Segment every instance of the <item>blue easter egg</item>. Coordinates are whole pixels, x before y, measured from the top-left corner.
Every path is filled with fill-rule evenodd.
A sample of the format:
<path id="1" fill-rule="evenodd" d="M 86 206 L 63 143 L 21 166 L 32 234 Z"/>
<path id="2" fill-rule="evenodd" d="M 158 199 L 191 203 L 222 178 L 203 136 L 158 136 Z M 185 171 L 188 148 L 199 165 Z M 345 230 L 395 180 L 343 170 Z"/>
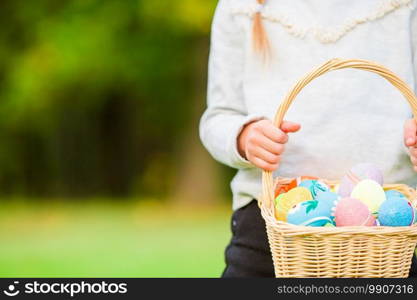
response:
<path id="1" fill-rule="evenodd" d="M 327 201 L 329 206 L 331 206 L 331 211 L 332 209 L 331 216 L 331 220 L 334 221 L 334 216 L 333 212 L 337 204 L 340 199 L 340 196 L 337 194 L 333 192 L 329 191 L 326 191 L 319 193 L 316 198 L 317 201 Z"/>
<path id="2" fill-rule="evenodd" d="M 312 226 L 317 227 L 324 226 L 329 223 L 333 224 L 333 221 L 331 217 L 332 209 L 333 205 L 333 201 L 323 200 L 308 200 L 310 201 L 305 201 L 298 204 L 288 212 L 287 218 L 287 222 L 291 224 L 305 226 Z"/>
<path id="3" fill-rule="evenodd" d="M 413 223 L 414 219 L 414 209 L 411 205 L 406 199 L 399 197 L 391 197 L 382 203 L 379 209 L 378 216 L 378 220 L 381 226 L 409 226 Z"/>
<path id="4" fill-rule="evenodd" d="M 316 200 L 320 201 L 337 202 L 340 197 L 339 195 L 333 192 L 329 191 L 323 191 L 317 195 Z M 334 204 L 336 204 L 335 202 Z"/>
<path id="5" fill-rule="evenodd" d="M 317 180 L 304 180 L 300 182 L 299 187 L 304 187 L 310 190 L 311 194 L 314 197 L 312 198 L 316 198 L 316 196 L 322 192 L 325 192 L 330 190 L 330 188 L 328 186 L 321 182 Z"/>
<path id="6" fill-rule="evenodd" d="M 413 211 L 413 224 L 416 224 L 417 222 L 417 210 L 414 206 Z"/>
<path id="7" fill-rule="evenodd" d="M 397 197 L 407 199 L 405 195 L 402 193 L 396 190 L 389 190 L 385 191 L 385 194 L 387 199 L 393 197 Z"/>
<path id="8" fill-rule="evenodd" d="M 414 216 L 413 224 L 416 224 L 417 222 L 417 209 L 416 208 L 412 209 L 414 210 L 414 215 L 413 218 Z"/>

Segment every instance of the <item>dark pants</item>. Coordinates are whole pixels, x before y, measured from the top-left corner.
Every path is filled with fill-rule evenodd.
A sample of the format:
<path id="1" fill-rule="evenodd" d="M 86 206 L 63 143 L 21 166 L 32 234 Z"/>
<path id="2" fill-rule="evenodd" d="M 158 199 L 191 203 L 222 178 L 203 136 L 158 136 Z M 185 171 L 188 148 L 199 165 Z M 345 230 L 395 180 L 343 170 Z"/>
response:
<path id="1" fill-rule="evenodd" d="M 272 259 L 266 233 L 265 224 L 256 201 L 255 200 L 246 206 L 235 211 L 232 216 L 231 228 L 232 230 L 232 238 L 230 243 L 227 247 L 225 253 L 226 267 L 222 275 L 223 278 L 232 277 L 274 277 L 274 272 Z M 410 273 L 410 277 L 417 277 L 417 263 L 416 256 L 413 256 L 413 264 Z"/>

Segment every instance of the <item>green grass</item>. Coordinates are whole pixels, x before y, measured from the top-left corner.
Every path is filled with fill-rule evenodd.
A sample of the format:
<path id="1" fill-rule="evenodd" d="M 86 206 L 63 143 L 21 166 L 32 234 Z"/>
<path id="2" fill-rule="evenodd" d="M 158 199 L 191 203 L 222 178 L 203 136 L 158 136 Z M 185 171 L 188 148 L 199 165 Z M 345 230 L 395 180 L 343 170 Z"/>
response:
<path id="1" fill-rule="evenodd" d="M 71 203 L 65 202 L 14 202 L 0 205 L 0 277 L 187 277 L 218 277 L 224 268 L 223 251 L 230 237 L 229 225 L 230 211 L 227 207 L 207 207 L 167 206 L 129 202 L 116 202 L 92 201 Z"/>

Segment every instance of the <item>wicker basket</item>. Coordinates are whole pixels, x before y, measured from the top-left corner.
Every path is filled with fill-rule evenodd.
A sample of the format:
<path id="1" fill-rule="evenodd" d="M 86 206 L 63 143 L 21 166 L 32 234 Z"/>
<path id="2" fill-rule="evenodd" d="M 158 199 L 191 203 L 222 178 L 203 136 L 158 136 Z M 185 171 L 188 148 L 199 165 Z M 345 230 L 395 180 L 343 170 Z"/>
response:
<path id="1" fill-rule="evenodd" d="M 282 184 L 288 184 L 290 179 L 279 178 L 274 181 L 272 172 L 263 171 L 262 177 L 263 193 L 259 204 L 266 223 L 266 227 L 274 264 L 276 277 L 408 277 L 412 256 L 417 244 L 417 226 L 399 227 L 387 227 L 383 226 L 371 227 L 358 226 L 340 227 L 312 227 L 298 226 L 275 220 L 274 212 L 274 188 L 277 183 Z M 354 68 L 368 71 L 378 74 L 386 79 L 400 91 L 408 101 L 412 109 L 414 116 L 417 116 L 417 98 L 405 82 L 383 66 L 364 60 L 349 60 L 333 59 L 314 70 L 298 81 L 285 98 L 279 108 L 274 120 L 274 124 L 279 127 L 291 103 L 301 90 L 314 79 L 330 71 L 347 68 Z M 417 192 L 405 185 L 384 185 L 384 189 L 396 189 L 402 191 L 416 206 Z M 324 180 L 331 186 L 337 183 Z"/>

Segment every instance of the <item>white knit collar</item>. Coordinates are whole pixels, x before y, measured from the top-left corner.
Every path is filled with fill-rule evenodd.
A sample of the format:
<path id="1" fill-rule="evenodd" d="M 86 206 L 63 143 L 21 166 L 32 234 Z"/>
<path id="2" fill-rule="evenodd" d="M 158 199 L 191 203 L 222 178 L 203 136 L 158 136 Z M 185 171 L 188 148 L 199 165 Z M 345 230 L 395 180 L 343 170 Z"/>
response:
<path id="1" fill-rule="evenodd" d="M 298 38 L 304 38 L 309 35 L 313 36 L 318 41 L 324 44 L 336 42 L 353 30 L 359 25 L 365 23 L 374 21 L 382 18 L 398 9 L 403 8 L 413 9 L 415 6 L 416 0 L 381 0 L 376 9 L 360 15 L 351 18 L 337 26 L 329 27 L 318 25 L 305 26 L 298 24 L 292 20 L 284 13 L 279 11 L 276 7 L 274 8 L 267 3 L 262 7 L 261 12 L 262 18 L 269 21 L 278 23 L 290 34 Z M 231 11 L 235 15 L 244 15 L 252 17 L 255 12 L 259 11 L 259 6 L 256 0 L 248 4 L 248 1 L 241 1 L 242 5 L 236 7 Z"/>

